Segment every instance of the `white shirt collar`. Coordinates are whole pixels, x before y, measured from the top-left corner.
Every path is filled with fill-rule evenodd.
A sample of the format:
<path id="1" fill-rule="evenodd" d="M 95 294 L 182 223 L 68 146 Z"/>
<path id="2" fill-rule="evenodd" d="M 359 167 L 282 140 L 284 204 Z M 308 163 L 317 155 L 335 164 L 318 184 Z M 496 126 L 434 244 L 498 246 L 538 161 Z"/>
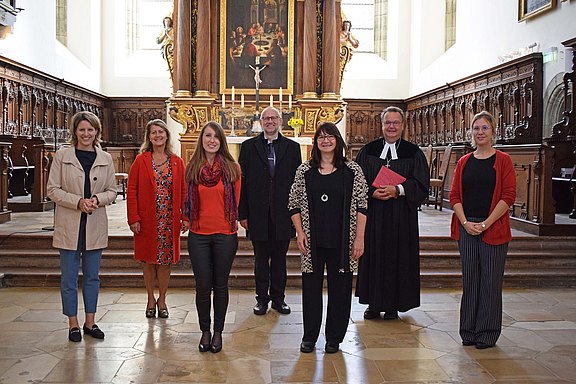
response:
<path id="1" fill-rule="evenodd" d="M 381 159 L 386 159 L 388 152 L 389 151 L 390 151 L 392 160 L 397 160 L 398 158 L 396 148 L 396 143 L 389 143 L 384 140 L 386 139 L 383 139 L 384 143 L 384 146 L 382 152 L 380 156 Z"/>

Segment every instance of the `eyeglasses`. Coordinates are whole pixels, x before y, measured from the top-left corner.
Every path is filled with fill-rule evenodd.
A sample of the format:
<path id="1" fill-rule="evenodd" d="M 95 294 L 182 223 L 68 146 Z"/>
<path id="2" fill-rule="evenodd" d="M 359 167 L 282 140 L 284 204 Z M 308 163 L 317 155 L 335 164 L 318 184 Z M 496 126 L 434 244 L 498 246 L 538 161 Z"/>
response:
<path id="1" fill-rule="evenodd" d="M 261 119 L 264 121 L 273 121 L 280 118 L 281 117 L 275 116 L 268 116 L 264 117 L 264 115 Z"/>
<path id="2" fill-rule="evenodd" d="M 491 130 L 491 127 L 487 125 L 482 125 L 484 126 L 473 126 L 473 131 L 478 132 L 481 130 L 484 132 Z"/>
<path id="3" fill-rule="evenodd" d="M 335 136 L 333 135 L 321 135 L 317 137 L 317 139 L 319 142 L 324 141 L 326 140 L 331 141 L 335 140 Z"/>
<path id="4" fill-rule="evenodd" d="M 402 121 L 384 121 L 384 125 L 389 126 L 400 126 L 402 123 Z"/>

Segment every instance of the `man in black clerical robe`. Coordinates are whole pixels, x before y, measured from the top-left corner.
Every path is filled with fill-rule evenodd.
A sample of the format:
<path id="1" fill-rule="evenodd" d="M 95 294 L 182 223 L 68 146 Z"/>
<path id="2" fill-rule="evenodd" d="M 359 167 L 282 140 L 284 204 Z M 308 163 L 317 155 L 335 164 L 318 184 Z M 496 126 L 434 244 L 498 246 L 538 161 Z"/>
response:
<path id="1" fill-rule="evenodd" d="M 419 246 L 418 207 L 427 198 L 429 191 L 429 169 L 423 152 L 415 145 L 401 138 L 405 120 L 403 111 L 396 107 L 388 107 L 381 114 L 383 137 L 366 144 L 357 155 L 356 161 L 362 168 L 369 186 L 368 214 L 365 235 L 365 252 L 360 261 L 356 289 L 360 304 L 369 304 L 363 317 L 368 320 L 379 317 L 383 311 L 385 320 L 398 318 L 398 311 L 405 312 L 420 305 Z M 407 179 L 398 185 L 378 185 L 378 189 L 372 184 L 383 165 Z"/>

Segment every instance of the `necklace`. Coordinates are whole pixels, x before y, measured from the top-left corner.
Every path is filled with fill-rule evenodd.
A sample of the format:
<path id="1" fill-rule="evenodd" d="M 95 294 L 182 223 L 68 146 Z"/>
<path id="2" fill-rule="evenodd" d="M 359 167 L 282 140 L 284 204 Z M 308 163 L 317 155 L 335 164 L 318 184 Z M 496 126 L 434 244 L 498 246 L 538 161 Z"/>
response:
<path id="1" fill-rule="evenodd" d="M 153 155 L 152 157 L 152 161 L 156 167 L 161 167 L 168 163 L 169 158 L 167 155 L 166 159 L 163 162 L 159 163 L 158 163 L 155 161 Z"/>

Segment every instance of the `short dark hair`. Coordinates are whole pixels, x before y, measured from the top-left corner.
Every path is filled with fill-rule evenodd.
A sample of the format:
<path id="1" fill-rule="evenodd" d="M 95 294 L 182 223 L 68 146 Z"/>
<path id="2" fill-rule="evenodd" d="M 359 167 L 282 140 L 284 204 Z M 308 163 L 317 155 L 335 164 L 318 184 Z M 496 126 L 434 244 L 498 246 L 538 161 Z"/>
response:
<path id="1" fill-rule="evenodd" d="M 313 147 L 311 153 L 310 166 L 314 168 L 320 168 L 321 154 L 318 145 L 318 138 L 320 134 L 331 135 L 336 138 L 336 146 L 334 154 L 333 165 L 334 167 L 339 168 L 345 164 L 348 160 L 345 155 L 346 145 L 338 129 L 334 123 L 330 122 L 325 122 L 320 124 L 320 125 L 316 131 L 313 140 Z"/>

